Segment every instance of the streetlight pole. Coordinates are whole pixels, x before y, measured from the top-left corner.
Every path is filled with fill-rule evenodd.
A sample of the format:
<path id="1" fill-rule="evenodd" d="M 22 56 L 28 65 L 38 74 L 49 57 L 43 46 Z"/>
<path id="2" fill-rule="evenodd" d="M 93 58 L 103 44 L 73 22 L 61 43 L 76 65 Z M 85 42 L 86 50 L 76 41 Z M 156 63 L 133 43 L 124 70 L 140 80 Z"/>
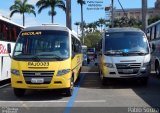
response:
<path id="1" fill-rule="evenodd" d="M 71 19 L 71 0 L 66 0 L 66 26 L 71 30 L 72 30 Z"/>
<path id="2" fill-rule="evenodd" d="M 111 12 L 111 16 L 112 18 L 111 19 L 111 24 L 113 29 L 114 25 L 114 0 L 111 0 L 112 9 Z"/>
<path id="3" fill-rule="evenodd" d="M 146 29 L 148 24 L 147 15 L 147 0 L 142 0 L 142 29 L 146 34 Z"/>
<path id="4" fill-rule="evenodd" d="M 82 36 L 82 42 L 84 45 L 84 27 L 83 14 L 83 2 L 81 5 L 81 24 Z"/>

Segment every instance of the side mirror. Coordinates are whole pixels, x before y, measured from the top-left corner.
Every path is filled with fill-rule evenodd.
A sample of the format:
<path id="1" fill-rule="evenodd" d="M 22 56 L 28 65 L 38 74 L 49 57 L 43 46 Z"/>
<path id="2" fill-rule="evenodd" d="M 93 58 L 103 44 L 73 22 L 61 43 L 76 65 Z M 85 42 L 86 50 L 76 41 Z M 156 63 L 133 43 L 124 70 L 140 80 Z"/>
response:
<path id="1" fill-rule="evenodd" d="M 9 55 L 10 59 L 11 58 L 11 54 L 10 56 L 11 50 L 11 44 L 9 42 L 7 45 L 7 51 Z"/>
<path id="2" fill-rule="evenodd" d="M 11 52 L 11 44 L 9 42 L 7 45 L 7 50 L 10 55 Z"/>

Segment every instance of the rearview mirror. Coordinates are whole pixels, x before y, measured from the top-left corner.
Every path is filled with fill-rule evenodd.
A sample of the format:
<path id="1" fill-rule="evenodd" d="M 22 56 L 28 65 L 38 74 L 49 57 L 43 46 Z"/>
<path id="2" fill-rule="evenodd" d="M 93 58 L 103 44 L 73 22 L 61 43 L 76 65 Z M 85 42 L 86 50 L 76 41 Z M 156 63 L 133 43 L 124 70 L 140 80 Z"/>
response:
<path id="1" fill-rule="evenodd" d="M 9 55 L 10 59 L 11 58 L 11 54 L 10 56 L 11 50 L 11 44 L 9 42 L 7 45 L 7 51 Z"/>

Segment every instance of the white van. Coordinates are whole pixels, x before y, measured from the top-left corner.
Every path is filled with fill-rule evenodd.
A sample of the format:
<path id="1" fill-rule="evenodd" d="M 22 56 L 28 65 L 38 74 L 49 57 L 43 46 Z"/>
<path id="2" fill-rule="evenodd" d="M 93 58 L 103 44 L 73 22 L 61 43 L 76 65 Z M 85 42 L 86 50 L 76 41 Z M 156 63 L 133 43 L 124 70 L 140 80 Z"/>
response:
<path id="1" fill-rule="evenodd" d="M 147 84 L 149 73 L 150 75 L 150 59 L 151 59 L 149 43 L 148 42 L 145 33 L 139 29 L 135 28 L 110 28 L 104 33 L 102 39 L 99 44 L 100 49 L 99 56 L 99 63 L 100 75 L 102 79 L 102 84 L 105 84 L 106 82 L 105 78 L 138 78 L 143 84 Z"/>

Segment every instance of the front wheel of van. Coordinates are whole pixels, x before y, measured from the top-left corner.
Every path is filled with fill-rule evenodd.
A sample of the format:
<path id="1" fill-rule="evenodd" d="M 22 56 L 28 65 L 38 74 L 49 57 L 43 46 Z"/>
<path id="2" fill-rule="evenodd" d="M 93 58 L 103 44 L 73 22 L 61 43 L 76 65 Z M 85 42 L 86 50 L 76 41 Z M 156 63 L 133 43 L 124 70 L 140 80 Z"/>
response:
<path id="1" fill-rule="evenodd" d="M 74 79 L 75 78 L 71 77 L 70 84 L 70 88 L 67 88 L 66 91 L 66 96 L 72 96 L 74 88 Z"/>
<path id="2" fill-rule="evenodd" d="M 14 90 L 14 93 L 16 97 L 20 97 L 24 96 L 25 92 L 25 89 L 16 88 L 12 89 Z"/>

